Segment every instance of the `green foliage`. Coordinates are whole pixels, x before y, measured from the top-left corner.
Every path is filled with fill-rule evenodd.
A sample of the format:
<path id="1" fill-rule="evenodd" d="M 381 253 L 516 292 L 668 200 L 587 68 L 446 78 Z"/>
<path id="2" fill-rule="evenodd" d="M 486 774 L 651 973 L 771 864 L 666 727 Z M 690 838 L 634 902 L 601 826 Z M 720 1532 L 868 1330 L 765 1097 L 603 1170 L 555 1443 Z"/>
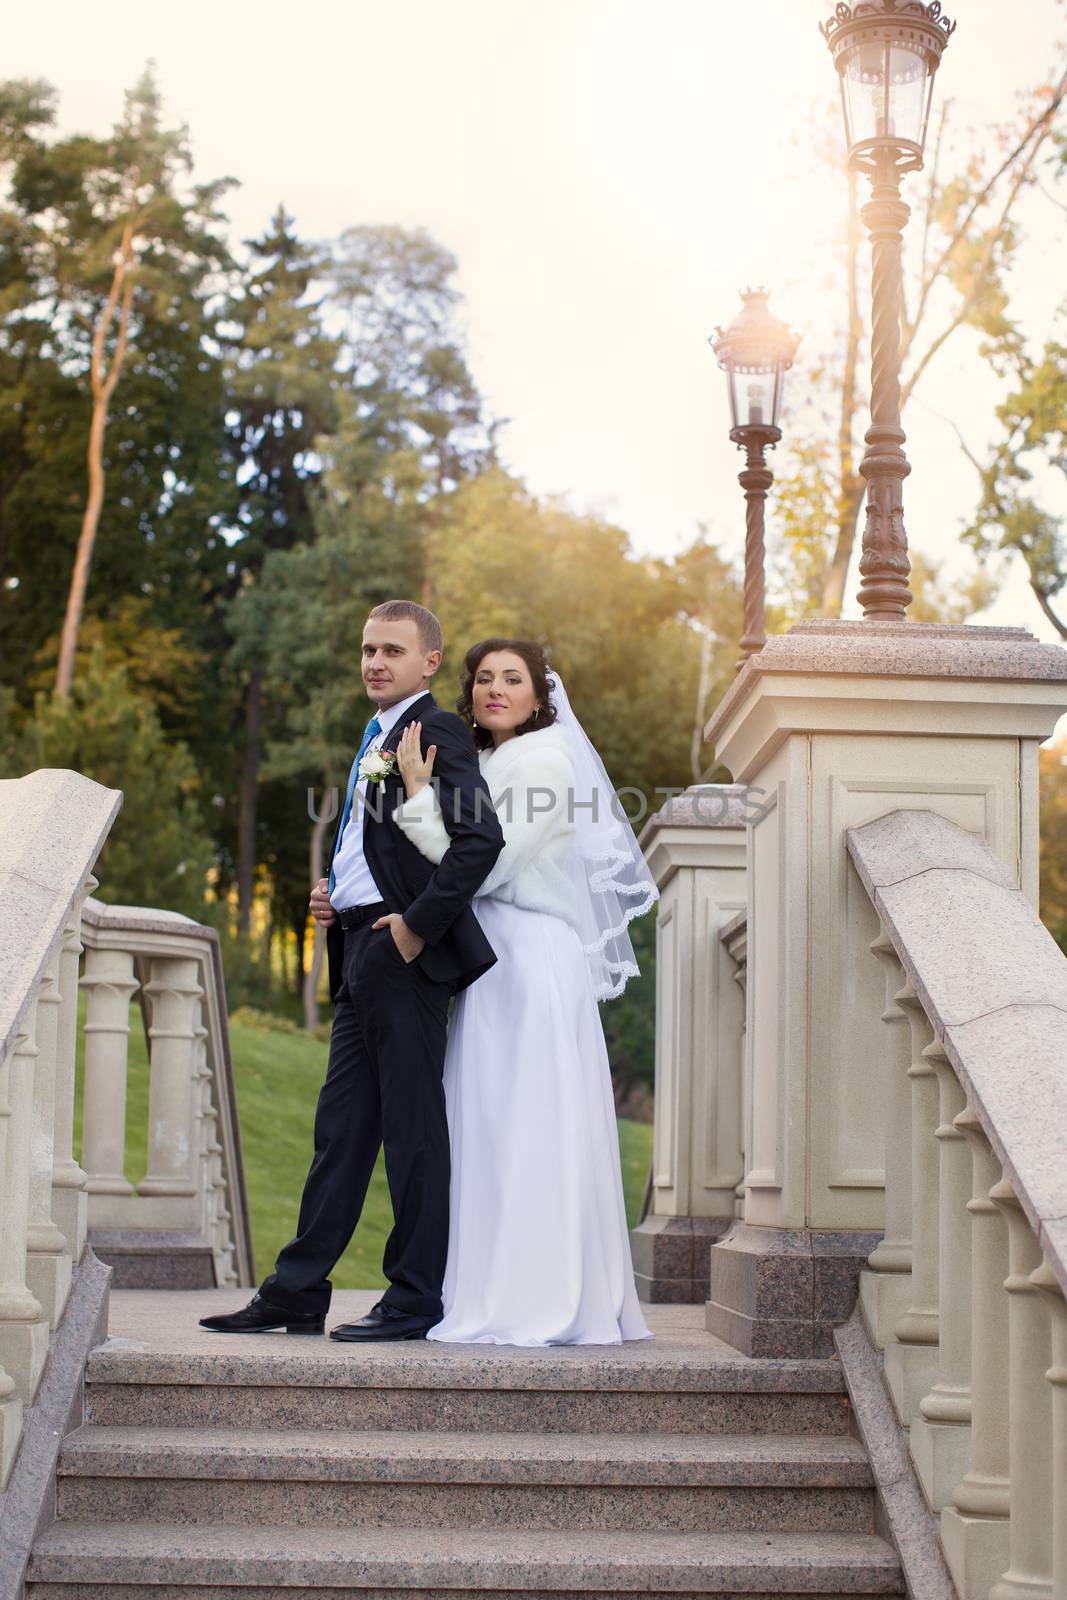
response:
<path id="1" fill-rule="evenodd" d="M 678 563 L 634 558 L 625 532 L 595 517 L 574 515 L 557 502 L 537 500 L 521 483 L 498 470 L 483 473 L 450 496 L 430 540 L 434 607 L 444 626 L 447 646 L 437 697 L 446 705 L 455 692 L 465 652 L 475 641 L 494 634 L 527 637 L 543 642 L 616 786 L 636 789 L 648 804 L 655 802 L 656 788 L 681 787 L 692 781 L 690 745 L 700 672 L 700 623 L 708 607 L 711 569 L 719 581 L 718 591 L 736 627 L 736 587 L 716 553 L 702 541 Z M 737 632 L 721 634 L 717 676 L 720 692 L 729 680 Z"/>
<path id="2" fill-rule="evenodd" d="M 634 1090 L 639 1087 L 644 1105 L 650 1110 L 654 1085 L 654 1056 L 656 972 L 656 912 L 654 908 L 645 917 L 633 919 L 628 928 L 640 972 L 640 978 L 630 980 L 620 997 L 601 1004 L 600 1011 L 617 1098 L 625 1105 L 635 1097 Z"/>
<path id="3" fill-rule="evenodd" d="M 1042 920 L 1062 949 L 1067 953 L 1067 742 L 1061 741 L 1040 750 L 1040 912 Z"/>
<path id="4" fill-rule="evenodd" d="M 5 776 L 17 776 L 42 768 L 73 768 L 106 787 L 123 790 L 123 807 L 101 854 L 96 873 L 100 880 L 99 897 L 112 903 L 157 905 L 204 920 L 207 877 L 213 854 L 195 798 L 196 772 L 185 746 L 167 744 L 154 705 L 131 689 L 124 667 L 108 667 L 97 650 L 66 701 L 38 693 L 32 715 L 17 722 L 11 716 L 0 749 Z"/>
<path id="5" fill-rule="evenodd" d="M 977 510 L 965 537 L 981 557 L 996 552 L 1016 552 L 1025 562 L 1034 593 L 1061 635 L 1067 639 L 1067 621 L 1055 604 L 1067 581 L 1067 541 L 1063 516 L 1043 503 L 1046 485 L 1062 483 L 1067 474 L 1067 342 L 1054 333 L 1036 359 L 1024 358 L 1019 363 L 1019 380 L 996 412 L 1002 433 L 986 466 L 980 467 L 981 491 Z"/>

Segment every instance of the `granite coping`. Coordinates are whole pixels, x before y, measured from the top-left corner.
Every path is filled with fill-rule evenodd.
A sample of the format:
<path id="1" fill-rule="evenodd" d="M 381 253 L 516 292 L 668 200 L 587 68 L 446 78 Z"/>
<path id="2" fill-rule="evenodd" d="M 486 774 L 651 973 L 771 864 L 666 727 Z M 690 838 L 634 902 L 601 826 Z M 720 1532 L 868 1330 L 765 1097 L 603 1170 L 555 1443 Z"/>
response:
<path id="1" fill-rule="evenodd" d="M 749 786 L 744 784 L 697 784 L 670 798 L 649 817 L 641 833 L 642 844 L 659 827 L 745 829 L 752 820 L 746 809 Z"/>
<path id="2" fill-rule="evenodd" d="M 867 1336 L 858 1306 L 847 1323 L 834 1329 L 835 1344 L 843 1366 L 853 1410 L 873 1473 L 888 1527 L 901 1562 L 909 1593 L 916 1600 L 958 1600 L 941 1546 L 938 1519 L 929 1511 L 883 1378 L 882 1363 Z"/>
<path id="3" fill-rule="evenodd" d="M 91 1383 L 175 1385 L 304 1386 L 319 1388 L 432 1388 L 489 1389 L 800 1393 L 843 1393 L 838 1363 L 812 1360 L 753 1361 L 707 1333 L 702 1306 L 646 1305 L 641 1309 L 655 1338 L 612 1345 L 557 1345 L 546 1347 L 439 1343 L 432 1341 L 382 1341 L 359 1347 L 328 1339 L 272 1333 L 234 1336 L 199 1328 L 199 1316 L 236 1309 L 247 1302 L 249 1291 L 231 1288 L 195 1291 L 135 1290 L 112 1292 L 109 1337 L 90 1357 L 87 1376 Z M 379 1298 L 379 1291 L 335 1291 L 329 1325 L 363 1316 Z"/>
<path id="4" fill-rule="evenodd" d="M 749 656 L 705 726 L 705 740 L 714 745 L 720 732 L 762 677 L 769 674 L 840 675 L 867 677 L 909 677 L 1067 683 L 1067 649 L 1058 644 L 1043 644 L 1025 628 L 814 619 L 795 624 L 787 633 L 769 637 L 762 649 Z"/>
<path id="5" fill-rule="evenodd" d="M 936 1035 L 973 1102 L 984 1129 L 1015 1188 L 1033 1229 L 1049 1250 L 1059 1281 L 1067 1293 L 1067 1268 L 1059 1232 L 1047 1228 L 1067 1218 L 1067 959 L 982 837 L 932 813 L 898 810 L 845 833 L 848 852 Z"/>
<path id="6" fill-rule="evenodd" d="M 83 915 L 86 924 L 95 928 L 137 932 L 156 932 L 200 938 L 218 943 L 218 931 L 209 925 L 199 923 L 184 914 L 159 908 L 110 904 L 89 895 L 84 902 Z"/>
<path id="7" fill-rule="evenodd" d="M 20 778 L 0 780 L 0 987 L 0 1057 L 12 1045 L 31 1006 L 39 980 L 55 950 L 123 801 L 121 792 L 107 789 L 76 772 L 59 769 L 42 769 Z"/>
<path id="8" fill-rule="evenodd" d="M 0 1495 L 0 1600 L 21 1600 L 25 1573 L 33 1543 L 52 1519 L 54 1503 L 54 1474 L 65 1434 L 82 1423 L 83 1373 L 87 1352 L 101 1339 L 106 1322 L 108 1285 L 111 1271 L 87 1249 L 75 1273 L 59 1326 L 51 1336 L 47 1361 L 33 1403 L 24 1410 L 22 1438 L 7 1487 Z"/>

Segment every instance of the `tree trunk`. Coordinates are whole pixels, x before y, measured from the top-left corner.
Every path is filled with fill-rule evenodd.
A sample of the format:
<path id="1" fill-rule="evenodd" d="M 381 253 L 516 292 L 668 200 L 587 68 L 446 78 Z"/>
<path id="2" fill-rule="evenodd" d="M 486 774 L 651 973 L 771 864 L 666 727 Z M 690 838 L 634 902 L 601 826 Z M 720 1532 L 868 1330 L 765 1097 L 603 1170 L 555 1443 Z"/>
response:
<path id="1" fill-rule="evenodd" d="M 307 913 L 306 901 L 293 899 L 290 908 L 290 926 L 294 934 L 295 946 L 294 980 L 292 986 L 292 993 L 298 997 L 302 996 L 305 973 L 305 948 Z"/>
<path id="2" fill-rule="evenodd" d="M 245 742 L 240 785 L 238 827 L 237 868 L 238 908 L 238 934 L 249 933 L 255 880 L 258 775 L 261 753 L 262 683 L 260 671 L 254 667 L 249 681 L 245 705 Z"/>
<path id="3" fill-rule="evenodd" d="M 309 1030 L 317 1026 L 319 1019 L 317 997 L 317 990 L 325 954 L 325 928 L 315 919 L 313 926 L 313 954 L 311 963 L 303 982 L 304 1026 Z M 317 810 L 310 841 L 309 854 L 310 883 L 312 887 L 323 877 L 325 832 L 333 819 L 325 810 L 320 814 Z M 328 775 L 323 789 L 329 794 Z"/>
<path id="4" fill-rule="evenodd" d="M 87 457 L 89 487 L 78 542 L 61 637 L 55 693 L 62 699 L 70 698 L 77 647 L 91 563 L 104 499 L 105 481 L 103 450 L 110 401 L 122 369 L 127 344 L 134 279 L 132 274 L 134 225 L 132 220 L 125 226 L 109 294 L 94 331 L 90 371 L 93 400 Z M 117 315 L 118 319 L 117 342 L 109 370 L 104 368 L 104 352 L 107 335 Z"/>
<path id="5" fill-rule="evenodd" d="M 704 740 L 704 728 L 706 724 L 706 709 L 711 677 L 712 637 L 710 628 L 706 627 L 702 630 L 700 668 L 694 721 L 690 745 L 690 761 L 693 783 L 702 783 L 705 769 L 703 760 Z"/>

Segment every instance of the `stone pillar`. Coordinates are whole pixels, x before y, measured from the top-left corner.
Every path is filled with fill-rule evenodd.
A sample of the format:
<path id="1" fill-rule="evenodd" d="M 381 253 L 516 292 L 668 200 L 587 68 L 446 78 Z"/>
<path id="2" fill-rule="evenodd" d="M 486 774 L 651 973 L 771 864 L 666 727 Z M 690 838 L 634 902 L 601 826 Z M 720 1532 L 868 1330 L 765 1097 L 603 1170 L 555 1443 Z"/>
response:
<path id="1" fill-rule="evenodd" d="M 1050 1397 L 1045 1374 L 1052 1363 L 1049 1306 L 1030 1276 L 1042 1266 L 1042 1252 L 1011 1182 L 1004 1179 L 991 1190 L 991 1198 L 1002 1211 L 1008 1224 L 1010 1273 L 1005 1281 L 1009 1304 L 1009 1437 L 1010 1483 L 1009 1566 L 990 1592 L 989 1600 L 1056 1600 L 1052 1585 L 1052 1437 Z"/>
<path id="2" fill-rule="evenodd" d="M 971 1220 L 971 1458 L 969 1468 L 941 1515 L 942 1539 L 950 1572 L 962 1600 L 987 1600 L 990 1589 L 1008 1564 L 1009 1471 L 1008 1364 L 1008 1305 L 1004 1285 L 1009 1269 L 1006 1224 L 989 1194 L 1002 1179 L 1000 1164 L 973 1109 L 967 1106 L 954 1121 L 970 1147 L 972 1195 L 967 1207 Z"/>
<path id="3" fill-rule="evenodd" d="M 943 1509 L 970 1466 L 972 1304 L 970 1219 L 967 1208 L 971 1197 L 971 1158 L 965 1139 L 954 1119 L 966 1109 L 966 1095 L 940 1043 L 933 1044 L 926 1052 L 937 1073 L 940 1098 L 940 1121 L 935 1134 L 939 1156 L 939 1336 L 937 1380 L 911 1420 L 910 1447 L 928 1502 L 935 1511 Z"/>
<path id="4" fill-rule="evenodd" d="M 882 1102 L 887 1056 L 884 985 L 869 948 L 880 932 L 874 909 L 847 855 L 845 831 L 900 808 L 930 809 L 981 835 L 1037 905 L 1038 749 L 1067 705 L 1067 653 L 1040 643 L 1024 629 L 938 626 L 912 623 L 819 621 L 800 623 L 748 659 L 707 725 L 706 736 L 737 782 L 760 788 L 762 808 L 749 827 L 748 1056 L 753 1088 L 752 1150 L 748 1153 L 744 1229 L 713 1246 L 709 1327 L 766 1355 L 831 1352 L 830 1326 L 848 1316 L 861 1269 L 884 1228 L 886 1124 L 870 1110 Z"/>
<path id="5" fill-rule="evenodd" d="M 639 839 L 660 891 L 657 931 L 655 1128 L 649 1209 L 631 1235 L 636 1282 L 642 1300 L 702 1304 L 707 1295 L 709 1247 L 732 1224 L 736 1188 L 745 1171 L 741 1154 L 743 996 L 735 979 L 735 966 L 718 935 L 745 905 L 746 824 L 758 799 L 736 786 L 700 785 L 669 801 L 648 822 Z"/>
<path id="6" fill-rule="evenodd" d="M 883 1351 L 906 1308 L 911 1294 L 912 1243 L 911 1184 L 911 1082 L 908 1074 L 911 1061 L 911 1033 L 903 1001 L 908 988 L 903 970 L 889 937 L 881 929 L 870 947 L 885 969 L 886 995 L 882 1019 L 888 1027 L 882 1084 L 882 1110 L 886 1132 L 885 1235 L 872 1253 L 860 1278 L 860 1297 L 866 1322 L 874 1344 Z"/>
<path id="7" fill-rule="evenodd" d="M 82 984 L 87 996 L 84 1050 L 84 1123 L 83 1156 L 87 1173 L 87 1187 L 90 1194 L 131 1195 L 134 1189 L 125 1176 L 126 1108 L 130 998 L 137 988 L 133 954 L 120 949 L 88 948 Z"/>
<path id="8" fill-rule="evenodd" d="M 42 1306 L 50 1327 L 56 1328 L 71 1284 L 72 1260 L 65 1236 L 52 1217 L 52 1202 L 54 1167 L 58 1039 L 62 1000 L 58 980 L 60 954 L 57 950 L 45 972 L 38 993 L 37 1028 L 38 1052 L 34 1074 L 33 1127 L 31 1146 L 30 1207 L 27 1234 L 27 1286 Z"/>
<path id="9" fill-rule="evenodd" d="M 0 1363 L 14 1381 L 16 1392 L 25 1405 L 32 1401 L 47 1354 L 49 1324 L 42 1307 L 27 1285 L 27 1236 L 30 1208 L 32 1135 L 34 1108 L 34 1076 L 38 1053 L 36 1041 L 37 999 L 36 994 L 12 1048 L 0 1063 L 0 1105 L 6 1107 L 5 1137 L 0 1186 Z"/>
<path id="10" fill-rule="evenodd" d="M 79 1263 L 85 1245 L 87 1226 L 86 1173 L 73 1157 L 73 1147 L 79 976 L 79 958 L 82 952 L 81 933 L 81 907 L 85 897 L 97 887 L 97 880 L 90 876 L 86 880 L 64 931 L 59 960 L 59 988 L 61 1001 L 56 1058 L 56 1088 L 52 1214 L 57 1225 L 63 1233 L 73 1262 Z"/>
<path id="11" fill-rule="evenodd" d="M 196 1196 L 198 1189 L 196 1163 L 200 1157 L 194 1133 L 197 1108 L 194 1093 L 198 1072 L 196 1043 L 200 1001 L 203 996 L 196 959 L 155 955 L 150 962 L 150 979 L 144 989 L 150 1005 L 149 1042 L 150 1066 L 148 1169 L 138 1188 L 139 1195 Z"/>

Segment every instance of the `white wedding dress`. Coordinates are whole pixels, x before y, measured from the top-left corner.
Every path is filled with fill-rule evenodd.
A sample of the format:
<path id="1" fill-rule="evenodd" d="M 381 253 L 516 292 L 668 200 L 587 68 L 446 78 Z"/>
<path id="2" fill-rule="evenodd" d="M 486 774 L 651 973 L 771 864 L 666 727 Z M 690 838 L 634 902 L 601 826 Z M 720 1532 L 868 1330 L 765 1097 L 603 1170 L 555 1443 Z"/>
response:
<path id="1" fill-rule="evenodd" d="M 498 958 L 497 963 L 456 997 L 443 1068 L 451 1151 L 450 1228 L 441 1320 L 427 1331 L 431 1341 L 535 1346 L 568 1343 L 612 1344 L 651 1337 L 636 1294 L 626 1220 L 616 1119 L 605 1039 L 581 941 L 565 910 L 573 871 L 573 830 L 563 814 L 539 814 L 530 824 L 523 803 L 527 786 L 556 782 L 573 768 L 558 766 L 562 731 L 547 727 L 481 753 L 482 770 L 495 801 L 503 785 L 513 789 L 512 817 L 501 814 L 506 846 L 472 905 Z M 430 787 L 403 806 L 396 819 L 425 853 L 438 860 L 449 841 Z"/>

